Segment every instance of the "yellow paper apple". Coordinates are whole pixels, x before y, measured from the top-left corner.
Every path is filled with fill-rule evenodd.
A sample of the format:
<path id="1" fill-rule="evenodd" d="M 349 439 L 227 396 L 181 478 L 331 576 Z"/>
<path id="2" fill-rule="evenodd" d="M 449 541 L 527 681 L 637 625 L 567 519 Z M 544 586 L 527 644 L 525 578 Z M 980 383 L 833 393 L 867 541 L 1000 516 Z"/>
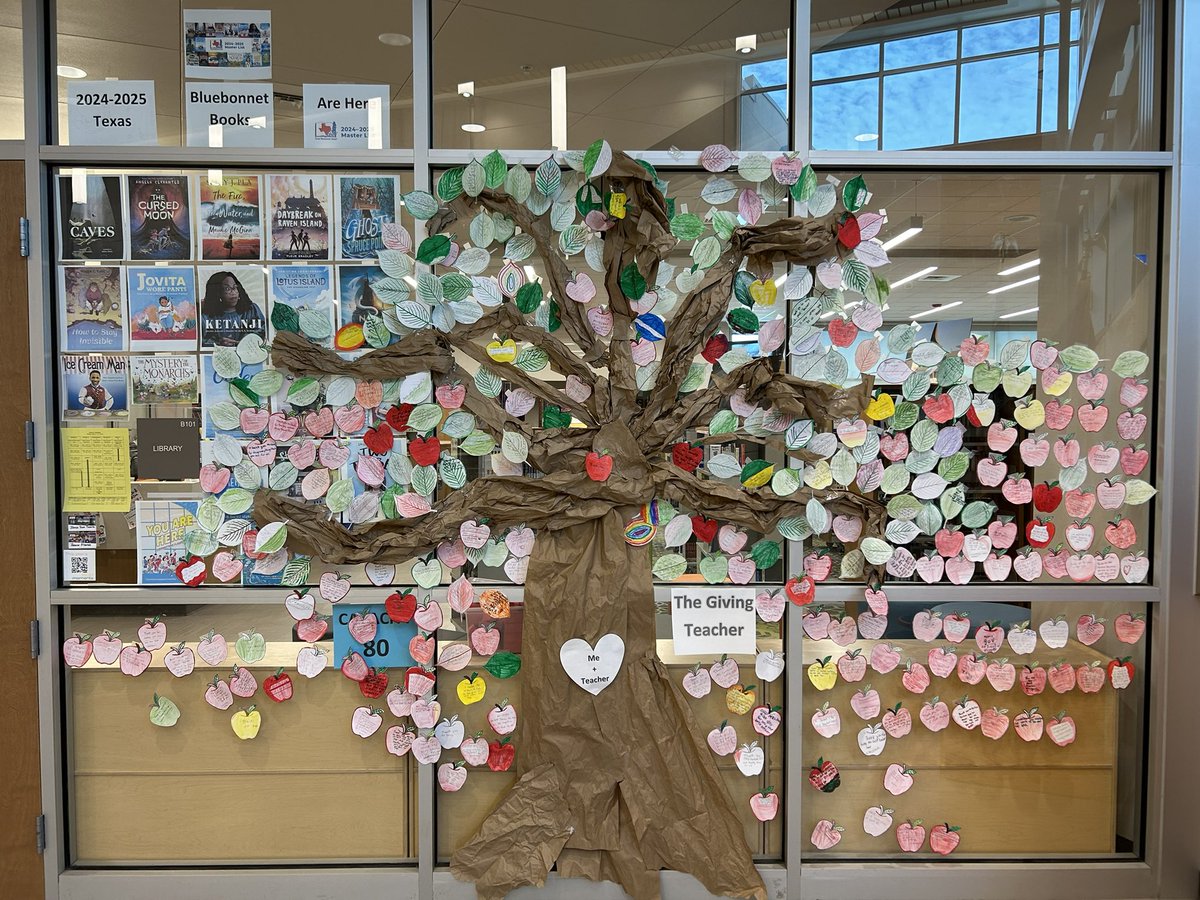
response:
<path id="1" fill-rule="evenodd" d="M 623 192 L 612 192 L 608 198 L 608 211 L 610 216 L 617 219 L 621 219 L 625 218 L 626 212 L 627 195 Z"/>
<path id="2" fill-rule="evenodd" d="M 231 718 L 232 729 L 239 739 L 246 740 L 253 739 L 258 735 L 261 725 L 261 714 L 253 705 L 245 709 L 237 711 Z"/>
<path id="3" fill-rule="evenodd" d="M 829 487 L 833 480 L 831 468 L 827 460 L 821 459 L 811 466 L 806 468 L 803 480 L 807 486 L 817 491 Z"/>
<path id="4" fill-rule="evenodd" d="M 763 306 L 773 306 L 777 298 L 777 288 L 773 280 L 756 280 L 749 285 L 749 292 L 756 305 Z"/>
<path id="5" fill-rule="evenodd" d="M 1001 385 L 1006 395 L 1012 398 L 1018 398 L 1024 396 L 1029 390 L 1033 383 L 1032 374 L 1029 370 L 1020 371 L 1016 370 L 1009 370 L 1003 373 Z"/>
<path id="6" fill-rule="evenodd" d="M 810 681 L 817 690 L 823 691 L 832 689 L 836 683 L 838 674 L 836 665 L 832 661 L 832 657 L 827 657 L 813 663 L 808 667 L 807 672 Z"/>
<path id="7" fill-rule="evenodd" d="M 1035 431 L 1045 422 L 1045 410 L 1041 401 L 1036 398 L 1025 403 L 1018 403 L 1014 413 L 1014 419 L 1025 429 L 1029 431 Z"/>
<path id="8" fill-rule="evenodd" d="M 469 676 L 464 677 L 457 685 L 457 694 L 461 704 L 470 705 L 479 702 L 484 698 L 486 690 L 486 682 L 474 672 Z"/>
<path id="9" fill-rule="evenodd" d="M 512 363 L 515 359 L 517 355 L 517 351 L 515 341 L 510 338 L 502 342 L 497 340 L 492 341 L 487 344 L 486 349 L 487 354 L 493 361 L 501 363 Z"/>
<path id="10" fill-rule="evenodd" d="M 865 415 L 869 418 L 875 421 L 881 421 L 890 417 L 895 413 L 895 406 L 894 401 L 891 395 L 886 393 L 881 393 L 871 401 L 866 408 Z"/>
<path id="11" fill-rule="evenodd" d="M 749 712 L 755 705 L 754 685 L 744 687 L 740 684 L 735 684 L 728 689 L 726 697 L 727 707 L 730 712 L 736 715 L 743 715 Z"/>
<path id="12" fill-rule="evenodd" d="M 1073 375 L 1069 372 L 1065 371 L 1061 371 L 1053 381 L 1047 382 L 1043 379 L 1043 387 L 1046 393 L 1052 396 L 1060 396 L 1066 392 L 1070 387 L 1073 381 Z"/>

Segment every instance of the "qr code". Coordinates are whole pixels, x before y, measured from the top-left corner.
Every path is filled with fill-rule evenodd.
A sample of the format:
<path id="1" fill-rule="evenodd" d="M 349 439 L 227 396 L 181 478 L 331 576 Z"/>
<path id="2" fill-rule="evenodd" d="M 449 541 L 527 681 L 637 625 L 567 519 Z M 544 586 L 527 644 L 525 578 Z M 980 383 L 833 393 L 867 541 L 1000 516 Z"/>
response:
<path id="1" fill-rule="evenodd" d="M 64 552 L 64 566 L 63 573 L 64 581 L 71 582 L 87 582 L 94 581 L 96 577 L 96 555 L 94 549 L 69 549 Z"/>
<path id="2" fill-rule="evenodd" d="M 86 558 L 78 556 L 71 556 L 69 559 L 69 570 L 72 575 L 88 574 L 90 568 L 89 562 Z"/>

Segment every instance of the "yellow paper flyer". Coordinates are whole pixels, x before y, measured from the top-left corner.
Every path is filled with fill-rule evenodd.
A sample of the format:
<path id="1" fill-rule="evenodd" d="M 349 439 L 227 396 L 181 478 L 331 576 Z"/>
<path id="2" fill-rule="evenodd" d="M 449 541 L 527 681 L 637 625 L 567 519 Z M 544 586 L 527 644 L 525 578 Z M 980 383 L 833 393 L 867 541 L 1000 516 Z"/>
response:
<path id="1" fill-rule="evenodd" d="M 62 511 L 111 512 L 128 512 L 131 500 L 130 485 L 129 432 L 128 428 L 69 428 L 61 430 L 65 490 Z"/>

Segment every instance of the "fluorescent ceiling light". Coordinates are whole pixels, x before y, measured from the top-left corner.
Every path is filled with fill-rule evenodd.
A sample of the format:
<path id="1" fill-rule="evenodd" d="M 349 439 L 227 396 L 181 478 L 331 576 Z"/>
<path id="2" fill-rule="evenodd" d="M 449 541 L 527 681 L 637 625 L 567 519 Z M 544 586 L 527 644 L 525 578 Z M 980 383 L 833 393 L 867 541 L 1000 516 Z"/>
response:
<path id="1" fill-rule="evenodd" d="M 1040 276 L 1033 276 L 1033 277 L 1025 279 L 1005 285 L 987 292 L 990 295 L 995 295 L 1019 287 L 1036 282 L 1040 280 Z"/>
<path id="2" fill-rule="evenodd" d="M 1004 320 L 1039 312 L 1038 311 L 1040 307 L 1037 306 L 1026 309 L 1017 311 L 999 316 L 999 319 Z"/>
<path id="3" fill-rule="evenodd" d="M 923 219 L 917 215 L 911 218 L 909 225 L 905 230 L 883 242 L 882 247 L 885 251 L 889 250 L 910 239 L 923 231 Z"/>
<path id="4" fill-rule="evenodd" d="M 68 65 L 57 65 L 57 74 L 61 77 L 71 79 L 78 79 L 87 77 L 87 72 L 80 68 Z"/>
<path id="5" fill-rule="evenodd" d="M 736 37 L 735 42 L 735 50 L 740 53 L 744 54 L 748 54 L 754 51 L 757 47 L 757 36 L 753 34 Z"/>
<path id="6" fill-rule="evenodd" d="M 468 82 L 459 83 L 457 90 L 460 96 L 464 98 L 470 98 L 475 92 L 475 86 L 473 81 L 466 81 Z"/>
<path id="7" fill-rule="evenodd" d="M 567 69 L 563 65 L 550 69 L 551 107 L 551 146 L 556 150 L 562 151 L 567 149 Z"/>
<path id="8" fill-rule="evenodd" d="M 877 133 L 864 132 L 854 136 L 854 140 L 857 142 L 869 142 L 878 140 L 879 136 Z"/>
<path id="9" fill-rule="evenodd" d="M 486 131 L 486 126 L 479 123 L 465 123 L 460 126 L 462 131 L 470 133 L 481 133 Z"/>
<path id="10" fill-rule="evenodd" d="M 938 266 L 929 266 L 896 281 L 891 283 L 889 287 L 894 289 L 916 280 L 923 278 L 937 270 Z"/>
<path id="11" fill-rule="evenodd" d="M 999 276 L 1008 276 L 1040 265 L 1040 258 L 1033 259 L 1010 267 L 997 272 Z"/>
<path id="12" fill-rule="evenodd" d="M 398 33 L 382 33 L 378 35 L 378 40 L 385 45 L 394 46 L 406 46 L 411 44 L 411 38 L 406 35 Z"/>
<path id="13" fill-rule="evenodd" d="M 931 315 L 962 305 L 963 301 L 955 301 L 950 303 L 937 306 L 925 311 L 915 314 L 909 316 L 910 320 L 916 320 Z"/>

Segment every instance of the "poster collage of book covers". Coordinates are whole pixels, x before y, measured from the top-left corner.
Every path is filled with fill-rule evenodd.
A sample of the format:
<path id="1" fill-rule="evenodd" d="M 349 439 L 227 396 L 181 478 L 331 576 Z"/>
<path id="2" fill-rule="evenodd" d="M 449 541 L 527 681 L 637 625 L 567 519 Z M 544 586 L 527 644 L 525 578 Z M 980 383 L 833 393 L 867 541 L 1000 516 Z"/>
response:
<path id="1" fill-rule="evenodd" d="M 179 584 L 174 566 L 186 556 L 181 529 L 162 526 L 194 514 L 197 501 L 188 497 L 218 429 L 247 440 L 264 429 L 223 420 L 227 413 L 240 416 L 229 395 L 264 369 L 266 345 L 279 331 L 293 331 L 329 348 L 341 332 L 340 349 L 353 356 L 364 343 L 364 324 L 383 310 L 371 286 L 386 276 L 376 263 L 379 249 L 411 250 L 411 237 L 398 218 L 398 175 L 305 173 L 225 174 L 217 176 L 173 174 L 60 174 L 55 185 L 58 216 L 57 312 L 60 415 L 65 427 L 130 427 L 134 483 L 128 522 L 137 531 L 138 584 Z M 68 547 L 81 550 L 104 531 L 85 515 L 75 515 Z M 224 370 L 218 350 L 239 347 L 262 358 L 233 372 Z M 142 486 L 154 482 L 178 482 L 178 496 L 154 492 L 154 499 L 142 499 Z M 86 510 L 86 501 L 65 507 L 74 512 Z"/>

